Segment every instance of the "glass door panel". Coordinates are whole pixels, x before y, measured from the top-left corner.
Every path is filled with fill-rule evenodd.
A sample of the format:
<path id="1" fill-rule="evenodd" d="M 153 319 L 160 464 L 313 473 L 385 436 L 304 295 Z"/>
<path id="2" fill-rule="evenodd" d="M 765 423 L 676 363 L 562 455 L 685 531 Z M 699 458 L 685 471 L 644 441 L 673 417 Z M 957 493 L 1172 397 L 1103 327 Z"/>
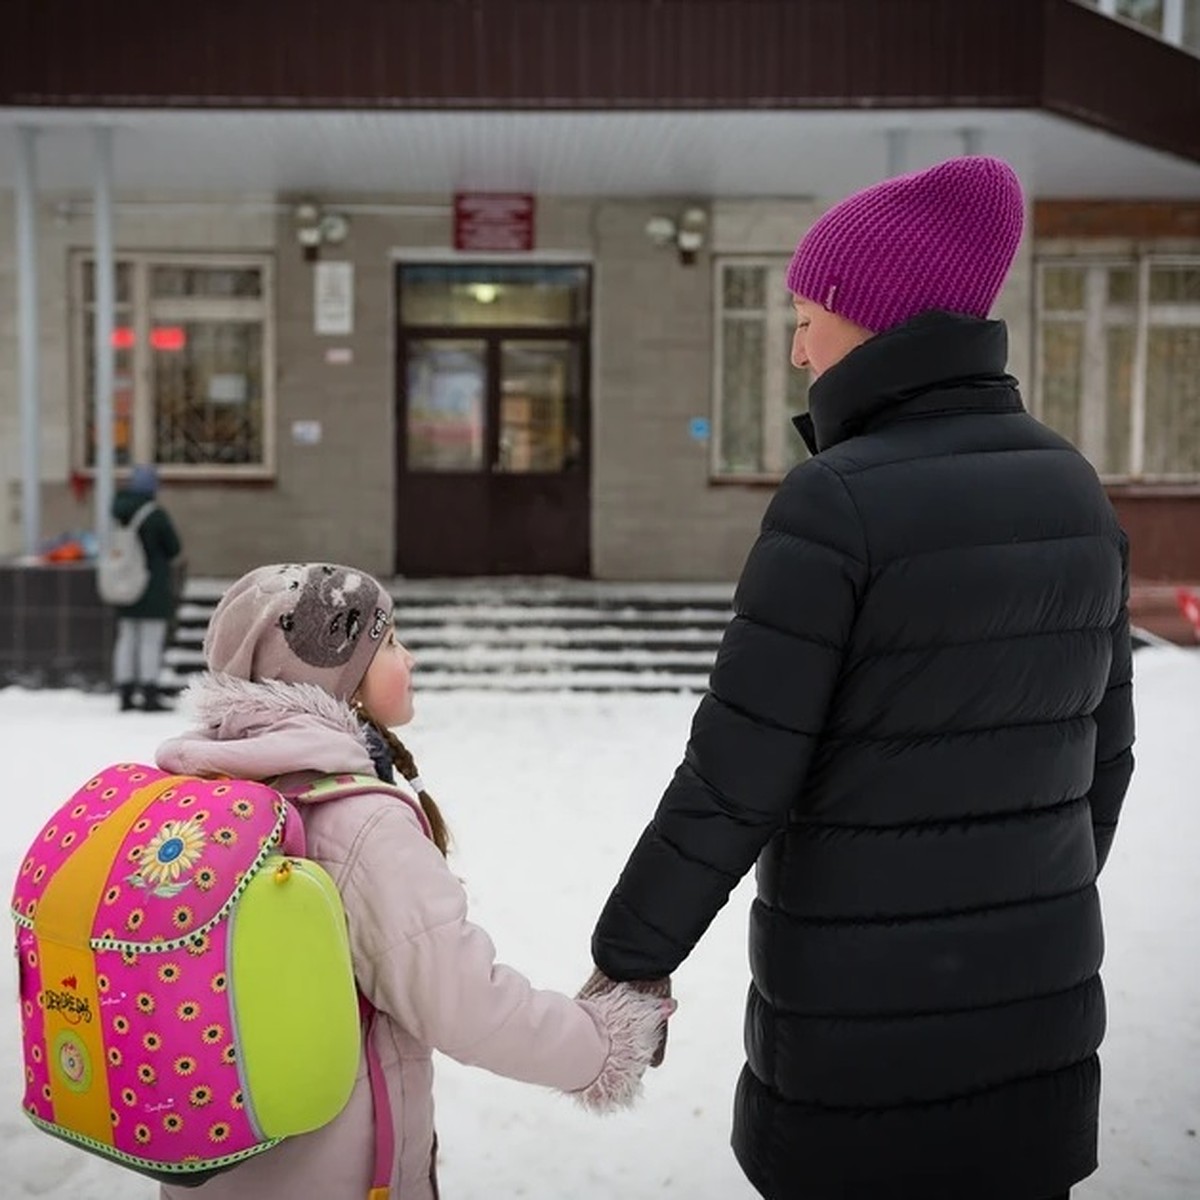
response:
<path id="1" fill-rule="evenodd" d="M 496 472 L 512 474 L 562 472 L 578 462 L 580 450 L 578 415 L 580 408 L 579 348 L 571 341 L 511 340 L 501 343 L 499 429 Z"/>
<path id="2" fill-rule="evenodd" d="M 407 342 L 407 464 L 408 470 L 442 472 L 478 472 L 486 469 L 486 342 L 477 340 L 414 339 Z"/>

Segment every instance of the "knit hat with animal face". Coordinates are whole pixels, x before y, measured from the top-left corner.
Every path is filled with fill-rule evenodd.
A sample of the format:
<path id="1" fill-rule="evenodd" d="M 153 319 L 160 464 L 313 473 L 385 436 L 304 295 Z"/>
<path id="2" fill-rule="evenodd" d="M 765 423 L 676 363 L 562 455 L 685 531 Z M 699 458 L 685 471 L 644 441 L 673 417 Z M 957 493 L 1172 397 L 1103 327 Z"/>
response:
<path id="1" fill-rule="evenodd" d="M 352 698 L 392 623 L 393 601 L 386 589 L 371 576 L 347 566 L 319 563 L 311 564 L 277 564 L 256 568 L 234 583 L 222 597 L 210 620 L 203 647 L 209 670 L 256 682 L 268 680 L 317 685 L 341 700 Z"/>

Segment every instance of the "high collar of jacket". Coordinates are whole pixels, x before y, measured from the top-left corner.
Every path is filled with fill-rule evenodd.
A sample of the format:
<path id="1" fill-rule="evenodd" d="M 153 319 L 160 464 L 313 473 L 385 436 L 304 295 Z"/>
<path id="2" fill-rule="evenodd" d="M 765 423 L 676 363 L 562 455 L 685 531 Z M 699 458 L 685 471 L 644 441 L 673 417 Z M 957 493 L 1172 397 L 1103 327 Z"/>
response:
<path id="1" fill-rule="evenodd" d="M 224 674 L 204 673 L 190 684 L 183 699 L 196 715 L 199 726 L 160 745 L 156 754 L 157 766 L 172 773 L 268 780 L 284 776 L 302 781 L 304 775 L 339 773 L 375 775 L 365 728 L 348 705 L 317 686 L 270 681 L 253 683 Z"/>
<path id="2" fill-rule="evenodd" d="M 815 454 L 894 419 L 959 412 L 1017 412 L 1023 409 L 1015 380 L 1005 372 L 1008 344 L 1005 323 L 942 312 L 929 312 L 862 344 L 824 373 L 810 386 L 810 411 L 793 420 L 810 451 Z"/>

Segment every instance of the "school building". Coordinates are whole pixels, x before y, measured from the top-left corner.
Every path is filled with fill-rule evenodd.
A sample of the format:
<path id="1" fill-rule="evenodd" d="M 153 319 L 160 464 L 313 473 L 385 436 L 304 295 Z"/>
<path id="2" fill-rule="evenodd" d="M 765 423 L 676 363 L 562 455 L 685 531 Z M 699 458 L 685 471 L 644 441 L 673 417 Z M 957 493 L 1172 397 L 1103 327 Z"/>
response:
<path id="1" fill-rule="evenodd" d="M 1014 164 L 1030 195 L 1029 232 L 997 310 L 1011 329 L 1011 365 L 1034 412 L 1072 437 L 1103 475 L 1132 538 L 1135 575 L 1145 584 L 1200 580 L 1200 0 L 407 0 L 397 3 L 248 0 L 240 5 L 9 0 L 0 58 L 0 558 L 19 556 L 29 539 L 92 526 L 97 456 L 111 444 L 118 477 L 131 462 L 155 461 L 194 576 L 230 577 L 261 561 L 338 558 L 387 576 L 573 576 L 606 580 L 726 580 L 736 577 L 773 486 L 804 451 L 789 418 L 805 407 L 806 378 L 788 366 L 790 309 L 783 274 L 795 242 L 827 204 L 878 179 L 965 152 L 997 153 Z"/>

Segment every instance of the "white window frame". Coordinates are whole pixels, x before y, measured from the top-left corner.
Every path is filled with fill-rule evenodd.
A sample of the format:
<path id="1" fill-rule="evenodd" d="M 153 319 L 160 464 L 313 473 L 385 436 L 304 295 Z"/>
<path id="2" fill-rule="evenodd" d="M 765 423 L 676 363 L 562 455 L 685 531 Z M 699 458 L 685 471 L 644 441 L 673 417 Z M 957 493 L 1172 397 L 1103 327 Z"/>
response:
<path id="1" fill-rule="evenodd" d="M 787 323 L 794 317 L 786 280 L 789 256 L 742 255 L 730 254 L 713 257 L 713 280 L 715 326 L 712 385 L 712 435 L 710 439 L 709 477 L 717 482 L 753 483 L 778 483 L 795 463 L 788 455 L 787 436 L 787 359 L 784 352 L 790 340 Z M 721 467 L 723 413 L 724 323 L 726 319 L 765 322 L 763 400 L 761 411 L 763 459 L 768 469 L 754 473 L 729 472 Z M 765 308 L 750 310 L 740 309 L 725 311 L 723 273 L 726 267 L 766 268 Z"/>
<path id="2" fill-rule="evenodd" d="M 115 262 L 132 266 L 131 309 L 135 340 L 132 352 L 133 393 L 132 461 L 146 464 L 154 461 L 154 400 L 149 338 L 151 319 L 174 321 L 255 321 L 261 323 L 263 363 L 262 462 L 239 464 L 201 463 L 155 463 L 160 478 L 172 480 L 274 479 L 276 472 L 276 318 L 274 259 L 270 254 L 119 250 L 114 253 Z M 86 430 L 88 406 L 95 398 L 85 394 L 87 344 L 85 335 L 87 306 L 85 299 L 86 265 L 94 259 L 94 250 L 83 248 L 71 252 L 71 297 L 72 459 L 79 473 L 90 477 L 96 468 L 87 464 Z M 201 297 L 153 298 L 150 293 L 150 274 L 157 267 L 203 268 L 213 270 L 258 269 L 262 275 L 261 297 Z"/>
<path id="3" fill-rule="evenodd" d="M 1102 438 L 1097 412 L 1107 400 L 1105 330 L 1125 317 L 1132 326 L 1134 340 L 1130 386 L 1130 469 L 1123 473 L 1100 473 L 1105 483 L 1159 486 L 1199 486 L 1200 474 L 1177 473 L 1145 477 L 1146 395 L 1149 338 L 1151 327 L 1200 328 L 1200 304 L 1150 303 L 1150 274 L 1155 267 L 1200 268 L 1200 254 L 1139 253 L 1122 255 L 1086 256 L 1055 254 L 1038 257 L 1036 264 L 1034 337 L 1033 412 L 1040 420 L 1043 414 L 1042 375 L 1044 323 L 1057 321 L 1083 323 L 1084 347 L 1080 387 L 1079 448 L 1089 459 Z M 1045 269 L 1068 268 L 1084 271 L 1084 310 L 1047 310 L 1043 305 Z M 1135 277 L 1135 295 L 1131 305 L 1108 304 L 1102 301 L 1105 272 L 1113 268 L 1132 269 Z M 1087 397 L 1098 398 L 1089 407 Z"/>

